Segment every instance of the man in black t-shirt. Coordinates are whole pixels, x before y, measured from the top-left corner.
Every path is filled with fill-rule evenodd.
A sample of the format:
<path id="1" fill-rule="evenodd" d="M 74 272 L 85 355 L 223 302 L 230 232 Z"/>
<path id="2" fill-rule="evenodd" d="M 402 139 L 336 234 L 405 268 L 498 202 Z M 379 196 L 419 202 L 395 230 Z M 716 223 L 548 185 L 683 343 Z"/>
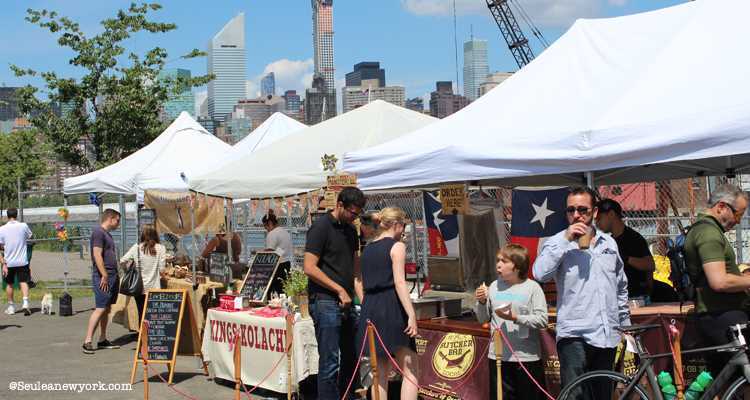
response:
<path id="1" fill-rule="evenodd" d="M 352 223 L 361 213 L 366 201 L 364 195 L 358 188 L 346 187 L 339 193 L 334 210 L 316 219 L 307 232 L 304 260 L 304 272 L 309 278 L 308 290 L 310 301 L 310 311 L 315 327 L 319 358 L 319 366 L 317 382 L 319 399 L 340 399 L 350 379 L 355 372 L 356 358 L 356 341 L 357 317 L 351 305 L 355 293 L 361 300 L 363 293 L 359 270 L 358 240 L 356 231 Z"/>
<path id="2" fill-rule="evenodd" d="M 611 234 L 617 244 L 620 256 L 624 263 L 628 284 L 628 297 L 650 296 L 654 284 L 653 275 L 655 264 L 645 239 L 638 232 L 624 225 L 621 205 L 613 199 L 603 199 L 598 204 L 598 214 L 596 220 L 597 226 L 603 231 Z"/>

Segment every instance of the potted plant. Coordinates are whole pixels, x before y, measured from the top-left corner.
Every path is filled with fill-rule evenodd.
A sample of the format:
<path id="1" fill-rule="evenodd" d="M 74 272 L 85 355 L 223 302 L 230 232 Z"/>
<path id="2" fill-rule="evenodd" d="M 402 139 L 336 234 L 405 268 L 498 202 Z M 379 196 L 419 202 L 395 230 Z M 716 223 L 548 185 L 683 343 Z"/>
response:
<path id="1" fill-rule="evenodd" d="M 283 284 L 283 289 L 288 298 L 290 298 L 292 302 L 300 307 L 300 311 L 305 318 L 309 316 L 307 292 L 308 278 L 302 270 L 292 269 Z"/>

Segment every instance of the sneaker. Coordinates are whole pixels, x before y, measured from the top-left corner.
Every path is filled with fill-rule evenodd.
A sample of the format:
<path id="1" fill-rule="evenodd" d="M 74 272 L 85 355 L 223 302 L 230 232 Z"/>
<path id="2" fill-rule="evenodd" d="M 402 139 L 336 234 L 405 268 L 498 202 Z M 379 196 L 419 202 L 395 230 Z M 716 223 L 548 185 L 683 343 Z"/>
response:
<path id="1" fill-rule="evenodd" d="M 91 342 L 87 342 L 82 345 L 82 350 L 84 354 L 94 354 L 95 352 L 95 348 L 94 348 L 92 343 Z"/>
<path id="2" fill-rule="evenodd" d="M 12 305 L 9 305 L 6 309 L 4 314 L 11 315 L 15 314 L 15 307 Z"/>
<path id="3" fill-rule="evenodd" d="M 118 345 L 116 345 L 105 339 L 106 340 L 101 341 L 97 343 L 97 349 L 118 349 L 121 347 Z"/>
<path id="4" fill-rule="evenodd" d="M 24 307 L 23 310 L 24 316 L 30 316 L 31 314 L 31 312 L 29 308 L 28 307 Z"/>

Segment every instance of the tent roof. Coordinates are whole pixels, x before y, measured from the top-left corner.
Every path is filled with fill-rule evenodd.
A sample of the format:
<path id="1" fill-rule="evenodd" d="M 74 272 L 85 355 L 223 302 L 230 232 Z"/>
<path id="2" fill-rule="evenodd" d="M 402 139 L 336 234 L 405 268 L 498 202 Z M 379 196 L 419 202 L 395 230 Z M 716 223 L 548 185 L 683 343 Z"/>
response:
<path id="1" fill-rule="evenodd" d="M 232 160 L 244 155 L 251 153 L 291 134 L 307 127 L 308 126 L 280 112 L 276 112 L 248 135 L 232 147 L 231 153 L 228 157 L 228 160 Z"/>
<path id="2" fill-rule="evenodd" d="M 435 118 L 394 105 L 381 100 L 376 100 L 369 104 L 302 130 L 277 141 L 260 151 L 229 163 L 210 173 L 190 178 L 189 185 L 192 190 L 213 195 L 235 198 L 249 198 L 285 196 L 311 191 L 323 187 L 328 173 L 324 171 L 321 159 L 324 155 L 332 155 L 338 158 L 337 169 L 341 169 L 341 157 L 346 152 L 365 148 L 386 142 L 434 122 Z"/>
<path id="3" fill-rule="evenodd" d="M 186 112 L 182 112 L 168 128 L 149 144 L 127 157 L 109 166 L 81 176 L 65 179 L 64 184 L 64 194 L 73 194 L 95 192 L 121 194 L 136 194 L 140 191 L 148 189 L 175 190 L 187 190 L 187 185 L 182 177 L 201 172 L 230 150 L 230 146 L 209 133 Z"/>
<path id="4" fill-rule="evenodd" d="M 750 165 L 750 73 L 750 55 L 743 51 L 750 29 L 744 18 L 750 11 L 750 2 L 743 0 L 699 0 L 655 11 L 616 18 L 579 20 L 559 39 L 536 59 L 490 92 L 456 114 L 404 137 L 376 147 L 346 153 L 343 168 L 358 175 L 360 187 L 370 189 L 420 186 L 444 182 L 474 181 L 489 184 L 559 184 L 582 183 L 582 171 L 596 171 L 596 183 L 639 181 L 725 173 L 727 168 L 738 172 Z"/>

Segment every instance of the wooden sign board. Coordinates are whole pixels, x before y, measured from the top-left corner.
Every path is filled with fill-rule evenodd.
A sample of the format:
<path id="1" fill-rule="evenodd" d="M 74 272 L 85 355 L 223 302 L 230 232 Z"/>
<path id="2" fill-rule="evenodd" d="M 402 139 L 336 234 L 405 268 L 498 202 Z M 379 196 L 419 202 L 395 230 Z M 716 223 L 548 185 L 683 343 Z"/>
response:
<path id="1" fill-rule="evenodd" d="M 142 321 L 148 321 L 148 328 L 146 337 L 147 361 L 152 364 L 167 364 L 169 368 L 169 375 L 168 384 L 172 383 L 177 355 L 199 356 L 202 360 L 200 337 L 188 292 L 184 289 L 162 289 L 147 291 Z M 135 373 L 138 362 L 143 361 L 139 350 L 144 339 L 141 331 L 138 338 L 131 376 L 131 384 L 134 383 Z M 208 373 L 205 363 L 202 364 L 207 375 Z"/>
<path id="2" fill-rule="evenodd" d="M 280 260 L 280 256 L 274 252 L 259 252 L 254 255 L 240 290 L 240 296 L 246 297 L 252 302 L 265 302 L 267 299 L 268 291 L 275 276 Z"/>
<path id="3" fill-rule="evenodd" d="M 212 281 L 219 282 L 227 286 L 232 282 L 232 270 L 229 264 L 229 258 L 227 254 L 222 253 L 212 252 L 209 256 L 209 276 Z"/>
<path id="4" fill-rule="evenodd" d="M 452 185 L 445 185 L 440 187 L 440 200 L 442 204 L 442 213 L 450 215 L 455 214 L 465 214 L 468 207 L 468 203 L 464 184 L 454 184 Z"/>
<path id="5" fill-rule="evenodd" d="M 357 186 L 357 179 L 356 175 L 332 175 L 327 177 L 327 187 L 340 187 L 353 186 Z"/>
<path id="6" fill-rule="evenodd" d="M 331 209 L 335 208 L 338 195 L 338 191 L 332 190 L 326 190 L 324 193 L 324 198 L 322 202 L 321 206 L 326 209 Z"/>

